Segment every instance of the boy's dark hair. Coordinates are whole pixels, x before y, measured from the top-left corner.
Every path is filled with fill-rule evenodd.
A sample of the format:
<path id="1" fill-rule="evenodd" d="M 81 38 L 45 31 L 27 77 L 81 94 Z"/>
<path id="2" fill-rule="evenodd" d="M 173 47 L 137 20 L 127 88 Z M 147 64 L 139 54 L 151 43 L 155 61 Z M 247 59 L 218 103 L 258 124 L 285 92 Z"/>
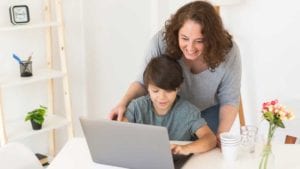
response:
<path id="1" fill-rule="evenodd" d="M 155 57 L 151 59 L 146 68 L 143 74 L 143 78 L 145 87 L 148 88 L 148 84 L 152 84 L 162 89 L 167 90 L 171 90 L 173 91 L 177 89 L 182 84 L 183 80 L 183 73 L 182 69 L 180 65 L 176 60 L 168 58 L 170 57 L 166 55 L 160 55 L 162 56 Z"/>

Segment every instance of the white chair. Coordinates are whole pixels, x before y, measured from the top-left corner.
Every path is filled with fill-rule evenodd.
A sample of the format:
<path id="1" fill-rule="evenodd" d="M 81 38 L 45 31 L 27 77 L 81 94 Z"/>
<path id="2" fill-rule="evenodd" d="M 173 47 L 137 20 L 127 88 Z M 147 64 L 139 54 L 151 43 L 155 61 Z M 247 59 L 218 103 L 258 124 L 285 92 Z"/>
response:
<path id="1" fill-rule="evenodd" d="M 22 144 L 18 143 L 15 143 L 11 142 L 2 147 L 0 147 L 0 163 L 1 169 L 43 169 L 43 168 L 39 161 L 36 157 L 34 153 L 28 148 Z"/>

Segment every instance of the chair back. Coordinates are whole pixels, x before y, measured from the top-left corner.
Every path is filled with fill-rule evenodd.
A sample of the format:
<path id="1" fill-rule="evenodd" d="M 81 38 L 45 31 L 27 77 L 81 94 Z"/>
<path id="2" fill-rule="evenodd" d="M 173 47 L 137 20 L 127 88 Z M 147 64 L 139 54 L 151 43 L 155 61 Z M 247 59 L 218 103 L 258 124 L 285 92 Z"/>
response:
<path id="1" fill-rule="evenodd" d="M 297 140 L 297 137 L 289 135 L 286 135 L 285 142 L 285 144 L 295 144 Z"/>
<path id="2" fill-rule="evenodd" d="M 242 99 L 240 95 L 239 113 L 239 116 L 240 126 L 245 126 L 246 125 L 245 122 L 245 118 L 243 108 Z"/>

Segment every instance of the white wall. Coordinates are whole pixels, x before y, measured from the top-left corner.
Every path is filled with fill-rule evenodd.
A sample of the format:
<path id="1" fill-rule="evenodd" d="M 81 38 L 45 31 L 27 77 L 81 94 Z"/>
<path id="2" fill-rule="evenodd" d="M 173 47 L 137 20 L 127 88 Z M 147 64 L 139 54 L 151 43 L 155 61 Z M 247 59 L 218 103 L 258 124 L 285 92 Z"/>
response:
<path id="1" fill-rule="evenodd" d="M 249 1 L 245 0 L 238 5 L 222 8 L 221 12 L 226 26 L 233 34 L 240 47 L 242 58 L 243 73 L 242 80 L 242 96 L 244 100 L 244 105 L 246 113 L 246 122 L 251 123 L 261 123 L 256 119 L 261 119 L 261 115 L 260 111 L 262 102 L 278 98 L 280 102 L 288 107 L 295 112 L 296 116 L 295 120 L 286 123 L 287 127 L 285 130 L 279 130 L 277 136 L 279 140 L 285 135 L 279 135 L 284 132 L 300 136 L 300 126 L 295 124 L 299 124 L 300 108 L 299 104 L 300 100 L 299 91 L 300 80 L 296 73 L 299 72 L 299 61 L 298 52 L 300 41 L 300 36 L 299 32 L 300 24 L 300 10 L 298 1 L 290 1 L 284 3 L 281 1 L 263 0 L 265 1 L 253 0 Z"/>
<path id="2" fill-rule="evenodd" d="M 149 40 L 152 21 L 150 11 L 151 1 L 141 1 L 139 0 L 123 1 L 116 0 L 104 1 L 91 0 L 84 3 L 84 22 L 86 42 L 86 59 L 87 63 L 88 105 L 89 110 L 88 112 L 90 116 L 102 117 L 106 116 L 112 107 L 114 106 L 124 93 L 130 82 L 136 78 L 139 69 L 138 68 L 144 55 L 144 51 Z"/>

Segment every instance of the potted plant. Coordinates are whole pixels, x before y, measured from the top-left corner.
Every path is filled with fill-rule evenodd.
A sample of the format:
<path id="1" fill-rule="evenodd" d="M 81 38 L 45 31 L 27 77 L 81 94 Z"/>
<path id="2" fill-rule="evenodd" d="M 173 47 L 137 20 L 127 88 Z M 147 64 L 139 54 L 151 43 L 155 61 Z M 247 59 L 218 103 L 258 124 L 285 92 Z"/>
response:
<path id="1" fill-rule="evenodd" d="M 30 120 L 32 125 L 33 130 L 38 130 L 42 128 L 42 125 L 45 119 L 44 116 L 46 115 L 47 107 L 40 105 L 40 107 L 31 111 L 32 112 L 28 112 L 25 118 L 25 122 L 26 121 Z"/>

